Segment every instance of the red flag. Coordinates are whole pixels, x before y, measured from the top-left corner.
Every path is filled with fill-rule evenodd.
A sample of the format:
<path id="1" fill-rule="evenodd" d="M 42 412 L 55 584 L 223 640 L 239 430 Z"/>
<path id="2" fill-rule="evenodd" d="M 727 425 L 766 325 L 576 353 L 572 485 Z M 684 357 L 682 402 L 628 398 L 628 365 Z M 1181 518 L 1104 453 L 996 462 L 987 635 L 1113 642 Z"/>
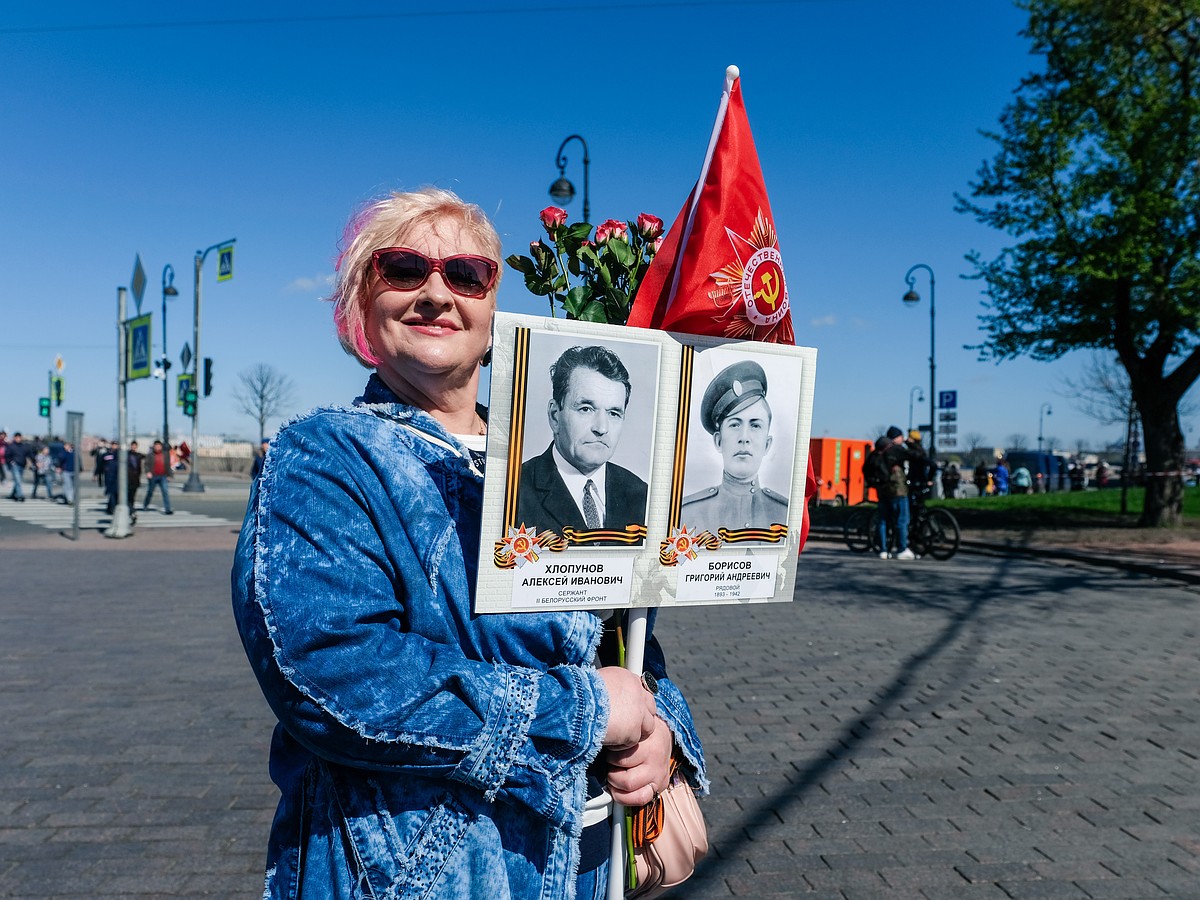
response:
<path id="1" fill-rule="evenodd" d="M 741 93 L 738 70 L 731 66 L 701 175 L 645 275 L 633 302 L 627 324 L 676 332 L 795 344 L 787 286 L 769 201 Z M 810 459 L 806 481 L 806 500 L 816 493 L 816 480 Z M 802 517 L 800 545 L 804 546 L 809 528 L 807 504 Z"/>

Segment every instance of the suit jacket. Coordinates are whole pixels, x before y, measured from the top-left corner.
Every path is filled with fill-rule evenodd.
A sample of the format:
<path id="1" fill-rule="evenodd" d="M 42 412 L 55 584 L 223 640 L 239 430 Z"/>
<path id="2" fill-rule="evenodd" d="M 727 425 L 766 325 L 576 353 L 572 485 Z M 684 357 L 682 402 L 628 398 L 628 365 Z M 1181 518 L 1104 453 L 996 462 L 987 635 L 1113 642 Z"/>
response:
<path id="1" fill-rule="evenodd" d="M 581 530 L 586 528 L 582 514 L 558 472 L 551 445 L 545 452 L 522 464 L 518 499 L 517 522 L 539 530 L 549 529 L 561 532 L 567 525 Z M 609 462 L 606 469 L 604 529 L 622 529 L 631 524 L 646 523 L 647 484 L 628 470 Z"/>

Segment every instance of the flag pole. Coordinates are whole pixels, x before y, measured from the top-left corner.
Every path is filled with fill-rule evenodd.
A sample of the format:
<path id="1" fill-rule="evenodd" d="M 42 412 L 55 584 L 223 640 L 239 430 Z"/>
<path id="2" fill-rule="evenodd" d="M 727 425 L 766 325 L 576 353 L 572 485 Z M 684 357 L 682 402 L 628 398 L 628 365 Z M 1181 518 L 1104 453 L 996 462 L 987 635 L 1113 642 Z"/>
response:
<path id="1" fill-rule="evenodd" d="M 725 86 L 697 185 L 693 192 L 679 246 L 681 252 L 688 246 L 695 214 L 723 125 L 734 84 L 741 75 L 738 66 L 731 65 L 726 68 Z M 624 822 L 624 806 L 614 801 L 612 805 L 612 839 L 607 900 L 623 900 L 625 893 L 626 868 Z M 649 611 L 647 607 L 636 607 L 629 610 L 625 650 L 625 668 L 639 675 L 643 674 L 644 656 Z M 669 307 L 675 296 L 681 267 L 676 265 L 664 309 Z"/>
<path id="2" fill-rule="evenodd" d="M 679 246 L 679 252 L 681 255 L 688 245 L 694 223 L 695 211 L 705 184 L 715 150 L 723 125 L 734 83 L 740 78 L 740 69 L 735 65 L 729 65 L 726 71 L 725 87 L 721 99 L 699 178 L 693 191 Z M 669 308 L 675 297 L 679 276 L 682 266 L 676 265 L 672 274 L 672 279 L 663 307 L 664 311 Z"/>

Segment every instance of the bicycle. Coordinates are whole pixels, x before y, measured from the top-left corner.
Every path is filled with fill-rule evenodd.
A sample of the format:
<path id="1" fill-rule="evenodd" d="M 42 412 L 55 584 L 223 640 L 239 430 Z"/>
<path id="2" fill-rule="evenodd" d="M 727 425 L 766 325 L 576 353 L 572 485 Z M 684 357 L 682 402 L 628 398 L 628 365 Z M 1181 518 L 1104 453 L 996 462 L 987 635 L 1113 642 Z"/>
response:
<path id="1" fill-rule="evenodd" d="M 960 528 L 953 514 L 942 508 L 928 508 L 921 499 L 913 503 L 909 532 L 909 546 L 917 556 L 929 556 L 940 561 L 948 560 L 958 551 L 961 538 Z M 849 514 L 843 528 L 843 537 L 848 547 L 855 552 L 882 552 L 879 540 L 879 508 L 859 506 Z"/>

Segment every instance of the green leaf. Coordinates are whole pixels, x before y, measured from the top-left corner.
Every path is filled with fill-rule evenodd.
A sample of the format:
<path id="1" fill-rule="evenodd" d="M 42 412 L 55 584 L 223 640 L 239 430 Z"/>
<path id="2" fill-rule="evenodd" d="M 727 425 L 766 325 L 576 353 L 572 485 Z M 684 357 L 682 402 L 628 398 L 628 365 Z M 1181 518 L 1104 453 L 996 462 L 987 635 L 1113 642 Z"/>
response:
<path id="1" fill-rule="evenodd" d="M 514 254 L 505 259 L 506 264 L 512 268 L 526 275 L 530 275 L 534 273 L 535 269 L 535 263 L 531 258 Z"/>
<path id="2" fill-rule="evenodd" d="M 607 249 L 611 252 L 614 257 L 623 267 L 628 268 L 633 265 L 635 257 L 633 250 L 628 244 L 622 241 L 612 240 L 607 245 Z"/>
<path id="3" fill-rule="evenodd" d="M 579 313 L 589 304 L 590 292 L 586 287 L 579 286 L 571 289 L 566 295 L 563 301 L 563 306 L 572 317 L 579 318 Z"/>
<path id="4" fill-rule="evenodd" d="M 525 285 L 530 292 L 537 296 L 544 296 L 551 293 L 551 289 L 545 280 L 533 275 L 527 275 L 525 278 Z"/>
<path id="5" fill-rule="evenodd" d="M 601 323 L 605 323 L 609 322 L 604 305 L 604 304 L 598 301 L 590 301 L 583 309 L 581 314 L 578 318 L 585 321 Z"/>

